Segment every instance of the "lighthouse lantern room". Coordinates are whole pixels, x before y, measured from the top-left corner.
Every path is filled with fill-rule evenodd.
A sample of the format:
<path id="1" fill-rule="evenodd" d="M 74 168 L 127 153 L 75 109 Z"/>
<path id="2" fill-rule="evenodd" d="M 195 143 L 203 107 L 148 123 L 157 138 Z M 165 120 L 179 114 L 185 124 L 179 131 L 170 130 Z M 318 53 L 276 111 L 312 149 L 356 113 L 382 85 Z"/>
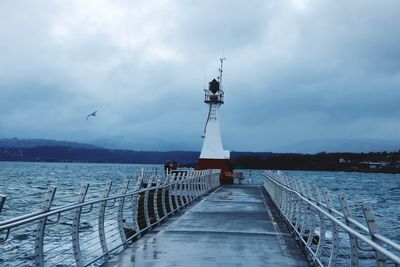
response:
<path id="1" fill-rule="evenodd" d="M 204 130 L 204 138 L 203 145 L 199 159 L 196 165 L 196 169 L 200 170 L 205 169 L 221 169 L 220 183 L 225 184 L 229 184 L 233 183 L 231 172 L 229 167 L 230 151 L 228 150 L 224 150 L 222 142 L 219 118 L 219 109 L 224 102 L 224 92 L 222 86 L 223 63 L 225 58 L 220 59 L 221 64 L 219 71 L 219 76 L 217 79 L 213 79 L 209 84 L 208 89 L 205 89 L 205 98 L 204 102 L 208 105 L 209 110 Z"/>

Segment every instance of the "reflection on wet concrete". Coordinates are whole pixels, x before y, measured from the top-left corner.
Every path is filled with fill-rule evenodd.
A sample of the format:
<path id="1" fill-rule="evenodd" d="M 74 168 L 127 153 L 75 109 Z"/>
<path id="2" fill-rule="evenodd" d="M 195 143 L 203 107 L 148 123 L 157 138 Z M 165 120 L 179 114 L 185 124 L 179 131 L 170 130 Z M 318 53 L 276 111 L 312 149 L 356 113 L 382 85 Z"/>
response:
<path id="1" fill-rule="evenodd" d="M 285 229 L 276 227 L 271 219 L 268 204 L 263 195 L 261 187 L 257 185 L 236 185 L 223 187 L 187 210 L 181 215 L 170 219 L 156 230 L 145 235 L 116 257 L 112 258 L 104 267 L 117 266 L 144 266 L 241 266 L 309 266 L 300 249 L 290 235 Z"/>

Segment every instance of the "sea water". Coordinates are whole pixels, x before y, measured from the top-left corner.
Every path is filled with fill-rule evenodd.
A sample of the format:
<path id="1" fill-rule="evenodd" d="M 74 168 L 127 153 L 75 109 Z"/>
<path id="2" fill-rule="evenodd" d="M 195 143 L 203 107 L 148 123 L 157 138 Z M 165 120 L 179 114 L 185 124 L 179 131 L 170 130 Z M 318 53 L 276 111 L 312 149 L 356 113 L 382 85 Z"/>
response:
<path id="1" fill-rule="evenodd" d="M 53 186 L 57 187 L 53 208 L 59 206 L 76 202 L 79 196 L 80 186 L 84 183 L 89 183 L 89 190 L 87 199 L 101 197 L 106 182 L 112 180 L 112 192 L 116 193 L 121 189 L 123 182 L 126 178 L 134 178 L 137 172 L 143 168 L 151 169 L 155 172 L 162 173 L 163 169 L 162 165 L 114 164 L 64 163 L 34 163 L 12 162 L 0 162 L 0 195 L 8 196 L 5 205 L 0 215 L 0 221 L 6 219 L 38 210 L 41 206 L 48 187 Z M 284 174 L 298 179 L 305 183 L 309 183 L 330 190 L 336 207 L 340 209 L 337 193 L 344 192 L 348 198 L 354 217 L 358 220 L 364 220 L 360 206 L 361 203 L 370 202 L 376 217 L 379 233 L 400 243 L 400 174 L 333 172 L 283 171 Z M 261 184 L 265 178 L 262 170 L 236 170 L 244 173 L 246 183 Z M 15 236 L 23 242 L 26 236 Z"/>
<path id="2" fill-rule="evenodd" d="M 150 169 L 160 173 L 164 170 L 162 165 L 130 164 L 104 164 L 82 163 L 37 163 L 15 162 L 0 162 L 0 194 L 7 196 L 7 201 L 0 218 L 4 220 L 4 216 L 15 216 L 41 206 L 45 194 L 49 186 L 57 186 L 56 200 L 60 201 L 60 195 L 64 197 L 65 202 L 79 193 L 80 186 L 84 183 L 89 182 L 93 195 L 97 190 L 101 191 L 105 183 L 111 179 L 113 186 L 113 190 L 118 191 L 125 179 L 134 176 L 143 168 Z M 364 202 L 370 202 L 374 212 L 378 215 L 377 224 L 381 220 L 385 222 L 383 229 L 393 229 L 400 233 L 400 174 L 341 172 L 295 171 L 282 171 L 286 175 L 299 179 L 303 182 L 313 184 L 331 191 L 334 196 L 343 191 L 354 207 Z M 262 170 L 236 170 L 244 173 L 246 183 L 262 183 L 265 178 Z M 27 207 L 12 211 L 7 205 L 12 199 L 21 201 L 31 204 Z"/>

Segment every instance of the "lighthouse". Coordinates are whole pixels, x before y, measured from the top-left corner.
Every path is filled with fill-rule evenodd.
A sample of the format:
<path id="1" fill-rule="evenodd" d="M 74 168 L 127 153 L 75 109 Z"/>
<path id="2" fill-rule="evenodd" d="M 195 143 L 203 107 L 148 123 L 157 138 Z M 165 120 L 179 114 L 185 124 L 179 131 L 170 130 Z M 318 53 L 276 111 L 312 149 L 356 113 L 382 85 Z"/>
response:
<path id="1" fill-rule="evenodd" d="M 205 89 L 204 101 L 208 106 L 208 114 L 204 130 L 203 138 L 204 138 L 203 144 L 200 156 L 196 166 L 196 170 L 209 169 L 221 169 L 220 183 L 225 184 L 231 184 L 233 181 L 230 167 L 229 169 L 230 151 L 228 150 L 224 150 L 221 135 L 219 114 L 219 110 L 222 104 L 224 104 L 224 93 L 222 85 L 223 65 L 225 58 L 221 58 L 220 61 L 219 77 L 210 81 L 208 89 Z"/>

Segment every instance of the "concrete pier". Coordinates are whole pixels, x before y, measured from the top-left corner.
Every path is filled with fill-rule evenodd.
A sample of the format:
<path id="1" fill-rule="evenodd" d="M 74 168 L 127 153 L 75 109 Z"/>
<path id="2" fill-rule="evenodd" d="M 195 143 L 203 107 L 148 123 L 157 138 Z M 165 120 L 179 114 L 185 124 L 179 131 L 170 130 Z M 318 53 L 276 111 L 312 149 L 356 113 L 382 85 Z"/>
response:
<path id="1" fill-rule="evenodd" d="M 270 201 L 261 185 L 231 185 L 222 187 L 187 209 L 177 216 L 173 216 L 166 222 L 145 235 L 121 253 L 107 262 L 103 267 L 120 266 L 200 266 L 204 267 L 227 266 L 310 266 L 300 248 L 296 245 L 295 241 L 277 215 Z"/>

